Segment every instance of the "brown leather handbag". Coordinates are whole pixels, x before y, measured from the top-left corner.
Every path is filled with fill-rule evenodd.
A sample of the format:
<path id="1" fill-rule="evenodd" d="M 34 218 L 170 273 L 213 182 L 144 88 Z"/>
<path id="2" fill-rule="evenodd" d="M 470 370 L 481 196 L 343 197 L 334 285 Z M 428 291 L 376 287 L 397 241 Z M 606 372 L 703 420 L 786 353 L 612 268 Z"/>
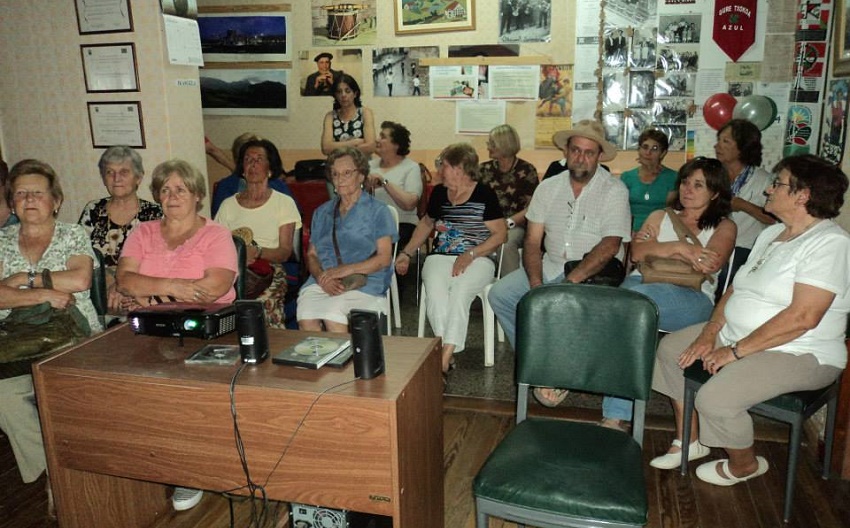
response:
<path id="1" fill-rule="evenodd" d="M 699 290 L 704 280 L 714 281 L 714 277 L 700 272 L 687 263 L 675 258 L 647 256 L 642 262 L 638 263 L 638 269 L 641 274 L 643 283 L 668 283 Z M 666 212 L 680 241 L 687 241 L 699 247 L 703 247 L 701 243 L 684 224 L 672 208 L 666 208 Z"/>

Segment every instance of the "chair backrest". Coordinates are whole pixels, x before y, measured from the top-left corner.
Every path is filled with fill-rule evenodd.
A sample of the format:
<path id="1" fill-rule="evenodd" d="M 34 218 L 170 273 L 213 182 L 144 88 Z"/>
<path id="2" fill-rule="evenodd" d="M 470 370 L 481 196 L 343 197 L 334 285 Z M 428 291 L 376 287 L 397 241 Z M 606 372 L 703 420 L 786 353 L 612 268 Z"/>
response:
<path id="1" fill-rule="evenodd" d="M 658 308 L 647 296 L 628 290 L 598 285 L 552 284 L 534 288 L 520 300 L 517 310 L 517 381 L 521 384 L 537 386 L 561 387 L 646 401 L 649 397 L 658 335 Z"/>
<path id="2" fill-rule="evenodd" d="M 725 292 L 728 287 L 731 283 L 733 277 L 738 268 L 743 263 L 738 263 L 737 268 L 735 265 L 735 248 L 733 248 L 729 258 L 718 274 L 717 278 L 718 282 L 715 294 L 715 303 L 717 303 Z"/>
<path id="3" fill-rule="evenodd" d="M 245 275 L 247 267 L 247 249 L 244 241 L 238 237 L 234 236 L 232 237 L 237 253 L 238 273 L 235 284 L 236 298 L 240 300 L 245 298 L 246 279 Z"/>
<path id="4" fill-rule="evenodd" d="M 98 266 L 93 269 L 92 280 L 90 288 L 90 298 L 98 316 L 106 316 L 108 309 L 108 294 L 106 280 L 106 272 L 103 255 L 99 250 L 93 249 Z"/>
<path id="5" fill-rule="evenodd" d="M 426 215 L 428 203 L 433 187 L 431 184 L 432 176 L 426 165 L 419 163 L 422 189 L 417 207 L 417 216 L 421 218 Z"/>
<path id="6" fill-rule="evenodd" d="M 395 222 L 396 227 L 398 233 L 398 228 L 400 223 L 398 210 L 392 206 L 388 205 L 387 206 L 391 213 Z M 394 266 L 395 259 L 397 255 L 398 247 L 398 243 L 393 244 L 392 260 L 390 265 Z"/>

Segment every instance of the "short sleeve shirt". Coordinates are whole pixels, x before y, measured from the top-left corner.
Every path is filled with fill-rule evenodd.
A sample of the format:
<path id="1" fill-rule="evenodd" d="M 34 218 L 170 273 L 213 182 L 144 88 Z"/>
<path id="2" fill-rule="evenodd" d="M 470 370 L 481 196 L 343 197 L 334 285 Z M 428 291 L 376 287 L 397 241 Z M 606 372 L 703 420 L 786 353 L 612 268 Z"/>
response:
<path id="1" fill-rule="evenodd" d="M 751 175 L 736 196 L 754 204 L 759 207 L 764 207 L 766 200 L 765 190 L 772 181 L 772 175 L 766 170 L 759 167 Z M 743 211 L 736 211 L 731 213 L 731 218 L 736 224 L 738 229 L 736 240 L 736 246 L 746 248 L 752 248 L 755 241 L 758 236 L 766 226 L 755 218 Z"/>
<path id="2" fill-rule="evenodd" d="M 117 266 L 118 260 L 125 241 L 129 233 L 140 223 L 158 219 L 162 217 L 162 209 L 158 204 L 139 198 L 139 209 L 135 217 L 129 223 L 122 225 L 117 224 L 109 218 L 107 207 L 109 202 L 107 197 L 87 203 L 80 216 L 78 223 L 83 226 L 90 238 L 92 247 L 100 252 L 104 257 L 104 266 Z"/>
<path id="3" fill-rule="evenodd" d="M 427 213 L 435 222 L 436 237 L 434 243 L 434 253 L 456 255 L 462 254 L 486 241 L 492 235 L 484 222 L 504 218 L 495 193 L 488 185 L 477 183 L 467 202 L 455 205 L 449 201 L 447 188 L 442 183 L 435 186 L 430 198 Z"/>
<path id="4" fill-rule="evenodd" d="M 421 170 L 419 164 L 408 158 L 404 158 L 400 164 L 388 169 L 380 168 L 380 159 L 373 159 L 370 163 L 370 171 L 380 175 L 406 192 L 414 194 L 418 197 L 423 193 Z M 404 223 L 414 224 L 418 223 L 417 208 L 407 211 L 401 210 L 386 190 L 382 187 L 377 187 L 374 192 L 374 196 L 380 201 L 396 209 L 399 214 L 399 222 Z"/>
<path id="5" fill-rule="evenodd" d="M 222 204 L 216 217 L 215 221 L 231 231 L 241 227 L 249 227 L 253 234 L 254 239 L 259 246 L 272 248 L 279 247 L 280 243 L 279 239 L 280 227 L 294 222 L 296 230 L 301 227 L 301 218 L 293 199 L 277 191 L 272 190 L 270 198 L 262 206 L 255 208 L 246 208 L 240 205 L 235 196 L 226 199 Z"/>
<path id="6" fill-rule="evenodd" d="M 533 165 L 523 159 L 517 159 L 513 167 L 507 172 L 500 171 L 497 160 L 490 160 L 481 164 L 479 168 L 479 182 L 490 186 L 495 192 L 504 215 L 508 217 L 527 208 L 539 182 L 537 170 Z"/>

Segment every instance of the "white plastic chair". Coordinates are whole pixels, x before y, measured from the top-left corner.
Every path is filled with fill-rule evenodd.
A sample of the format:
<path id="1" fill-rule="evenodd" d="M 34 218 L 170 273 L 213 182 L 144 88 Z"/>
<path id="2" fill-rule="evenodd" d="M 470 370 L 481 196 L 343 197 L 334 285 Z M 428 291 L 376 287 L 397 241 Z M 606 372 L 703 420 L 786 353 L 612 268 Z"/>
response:
<path id="1" fill-rule="evenodd" d="M 398 242 L 393 245 L 392 259 L 390 266 L 393 270 L 391 277 L 391 283 L 386 293 L 385 313 L 386 317 L 386 335 L 392 335 L 393 319 L 396 328 L 401 328 L 400 302 L 397 277 L 394 268 L 396 258 L 398 249 Z M 392 214 L 398 231 L 399 221 L 398 211 L 394 207 L 387 205 Z"/>
<path id="2" fill-rule="evenodd" d="M 500 325 L 497 324 L 495 314 L 492 309 L 487 300 L 487 296 L 492 286 L 501 276 L 501 272 L 503 249 L 503 245 L 501 245 L 498 251 L 498 260 L 496 272 L 492 281 L 480 292 L 475 296 L 481 300 L 483 309 L 484 343 L 484 367 L 490 367 L 494 366 L 495 360 L 495 346 L 494 335 L 498 329 L 499 342 L 504 342 L 504 333 Z M 426 310 L 426 292 L 423 281 L 420 296 L 418 329 L 417 336 L 421 338 L 425 336 L 425 322 L 427 317 Z"/>

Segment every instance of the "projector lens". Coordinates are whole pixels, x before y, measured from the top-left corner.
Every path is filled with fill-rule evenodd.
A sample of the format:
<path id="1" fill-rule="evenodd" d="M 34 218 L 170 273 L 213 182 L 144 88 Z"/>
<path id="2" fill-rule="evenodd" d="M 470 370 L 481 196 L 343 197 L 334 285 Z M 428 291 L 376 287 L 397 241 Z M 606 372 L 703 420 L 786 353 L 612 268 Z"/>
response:
<path id="1" fill-rule="evenodd" d="M 195 330 L 199 325 L 199 321 L 192 319 L 188 319 L 186 320 L 185 320 L 183 325 L 183 329 L 188 331 Z"/>

